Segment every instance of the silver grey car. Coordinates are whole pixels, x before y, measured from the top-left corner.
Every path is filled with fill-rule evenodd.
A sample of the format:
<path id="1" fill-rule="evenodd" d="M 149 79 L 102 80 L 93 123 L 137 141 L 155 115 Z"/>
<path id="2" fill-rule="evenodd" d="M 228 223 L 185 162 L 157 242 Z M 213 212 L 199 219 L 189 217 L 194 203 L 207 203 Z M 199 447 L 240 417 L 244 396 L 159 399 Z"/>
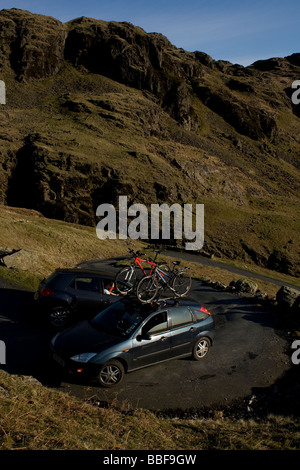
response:
<path id="1" fill-rule="evenodd" d="M 135 299 L 124 298 L 111 305 L 90 320 L 82 322 L 56 335 L 51 342 L 52 358 L 61 366 L 70 373 L 97 379 L 100 384 L 105 387 L 111 387 L 120 383 L 126 373 L 148 366 L 172 359 L 191 356 L 196 360 L 200 360 L 207 356 L 214 339 L 214 319 L 205 307 L 194 301 L 186 299 L 167 301 L 163 304 L 144 305 Z"/>

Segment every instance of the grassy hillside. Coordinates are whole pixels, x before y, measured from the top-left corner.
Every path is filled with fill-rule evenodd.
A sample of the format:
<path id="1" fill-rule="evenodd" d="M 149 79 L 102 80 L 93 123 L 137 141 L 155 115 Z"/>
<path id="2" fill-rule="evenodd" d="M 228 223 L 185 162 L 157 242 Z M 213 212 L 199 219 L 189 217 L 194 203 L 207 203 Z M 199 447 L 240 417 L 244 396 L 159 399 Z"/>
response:
<path id="1" fill-rule="evenodd" d="M 208 418 L 189 419 L 160 417 L 146 410 L 138 409 L 130 414 L 113 408 L 105 409 L 80 401 L 63 393 L 42 386 L 27 377 L 12 376 L 0 370 L 0 421 L 0 450 L 24 449 L 33 450 L 294 450 L 299 449 L 300 439 L 300 420 L 289 417 L 272 415 L 258 420 L 242 418 L 227 417 L 221 410 L 217 411 Z"/>
<path id="2" fill-rule="evenodd" d="M 150 256 L 154 256 L 153 249 L 146 244 L 138 241 L 129 240 L 101 240 L 97 238 L 95 228 L 70 223 L 46 218 L 36 211 L 5 206 L 0 206 L 0 221 L 1 225 L 0 238 L 0 247 L 15 250 L 23 249 L 31 253 L 32 257 L 25 266 L 14 269 L 0 266 L 0 277 L 19 284 L 34 291 L 41 280 L 51 274 L 55 269 L 63 267 L 71 267 L 85 260 L 92 259 L 103 259 L 128 256 L 128 248 L 140 249 Z M 227 271 L 225 262 L 224 269 L 195 262 L 184 262 L 190 269 L 193 277 L 206 281 L 222 282 L 228 286 L 232 280 L 238 280 L 241 276 Z M 238 267 L 249 270 L 249 278 L 251 278 L 250 271 L 269 277 L 274 276 L 274 272 L 243 262 Z M 280 288 L 271 282 L 256 281 L 261 291 L 265 292 L 272 298 Z M 283 283 L 293 283 L 300 286 L 296 278 L 276 272 L 274 277 Z M 160 256 L 160 259 L 168 261 L 168 257 Z"/>

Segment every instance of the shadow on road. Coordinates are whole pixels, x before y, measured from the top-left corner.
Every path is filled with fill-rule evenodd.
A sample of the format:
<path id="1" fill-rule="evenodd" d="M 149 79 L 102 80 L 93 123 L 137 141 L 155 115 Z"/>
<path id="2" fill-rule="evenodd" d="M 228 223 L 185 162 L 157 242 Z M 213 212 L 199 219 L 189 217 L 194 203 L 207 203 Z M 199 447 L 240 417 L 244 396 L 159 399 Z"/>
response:
<path id="1" fill-rule="evenodd" d="M 192 291 L 192 296 L 194 293 L 211 313 L 216 315 L 217 321 L 223 323 L 222 316 L 226 316 L 226 321 L 234 321 L 237 316 L 243 317 L 244 320 L 254 322 L 266 327 L 276 328 L 280 328 L 280 325 L 276 311 L 263 301 L 260 303 L 253 297 L 240 295 L 224 291 L 216 290 L 208 286 L 197 286 Z"/>
<path id="2" fill-rule="evenodd" d="M 0 288 L 0 340 L 4 341 L 6 348 L 6 365 L 2 365 L 2 368 L 9 373 L 23 375 L 31 375 L 46 384 L 48 376 L 49 385 L 55 377 L 50 369 L 53 366 L 49 360 L 49 344 L 55 332 L 48 328 L 44 327 L 42 322 L 38 320 L 37 315 L 34 309 L 34 298 L 32 292 L 24 290 Z"/>

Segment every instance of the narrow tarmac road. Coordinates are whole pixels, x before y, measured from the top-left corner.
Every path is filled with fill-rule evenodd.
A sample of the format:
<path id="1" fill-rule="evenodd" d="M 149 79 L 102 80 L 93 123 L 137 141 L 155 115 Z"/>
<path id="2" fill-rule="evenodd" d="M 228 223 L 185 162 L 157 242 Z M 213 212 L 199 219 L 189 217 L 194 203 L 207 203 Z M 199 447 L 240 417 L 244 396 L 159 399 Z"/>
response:
<path id="1" fill-rule="evenodd" d="M 49 344 L 54 332 L 32 321 L 33 293 L 0 281 L 0 340 L 5 342 L 7 349 L 7 365 L 2 367 L 9 372 L 34 376 L 46 385 L 55 386 L 60 390 L 83 399 L 90 399 L 106 406 L 113 403 L 127 410 L 138 408 L 144 408 L 152 410 L 186 410 L 229 403 L 237 399 L 250 396 L 256 388 L 269 387 L 290 368 L 290 358 L 286 351 L 289 346 L 285 339 L 281 336 L 275 313 L 255 303 L 252 299 L 213 289 L 198 281 L 193 281 L 191 295 L 209 309 L 215 318 L 216 326 L 216 335 L 215 342 L 208 356 L 203 361 L 195 361 L 189 358 L 174 360 L 140 370 L 126 375 L 123 382 L 113 389 L 107 390 L 90 383 L 77 383 L 69 377 L 60 378 L 49 365 L 48 358 Z M 106 262 L 107 266 L 111 268 L 110 262 Z"/>

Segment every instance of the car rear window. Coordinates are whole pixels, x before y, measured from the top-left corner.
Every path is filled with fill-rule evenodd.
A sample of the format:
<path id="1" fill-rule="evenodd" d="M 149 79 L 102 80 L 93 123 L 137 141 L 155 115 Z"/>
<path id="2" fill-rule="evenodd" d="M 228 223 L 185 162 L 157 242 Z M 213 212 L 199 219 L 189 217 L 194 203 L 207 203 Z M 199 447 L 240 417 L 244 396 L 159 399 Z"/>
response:
<path id="1" fill-rule="evenodd" d="M 202 321 L 208 318 L 209 314 L 200 310 L 200 309 L 193 308 L 191 309 L 197 321 Z"/>
<path id="2" fill-rule="evenodd" d="M 67 282 L 68 282 L 70 278 L 61 273 L 54 273 L 42 283 L 48 287 L 52 287 L 59 286 L 64 287 Z"/>

